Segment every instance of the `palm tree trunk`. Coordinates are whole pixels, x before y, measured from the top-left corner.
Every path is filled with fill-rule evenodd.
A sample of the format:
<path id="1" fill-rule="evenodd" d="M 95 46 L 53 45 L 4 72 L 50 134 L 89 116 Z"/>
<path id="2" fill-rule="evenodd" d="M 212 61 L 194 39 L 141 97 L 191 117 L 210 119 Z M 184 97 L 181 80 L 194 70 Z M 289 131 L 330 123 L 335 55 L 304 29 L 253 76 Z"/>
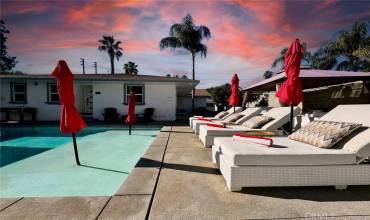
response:
<path id="1" fill-rule="evenodd" d="M 192 52 L 192 80 L 195 80 L 195 54 L 196 53 Z M 196 112 L 195 111 L 195 86 L 192 90 L 192 113 Z"/>
<path id="2" fill-rule="evenodd" d="M 111 56 L 110 56 L 111 70 L 111 74 L 114 75 L 114 55 L 113 57 Z"/>

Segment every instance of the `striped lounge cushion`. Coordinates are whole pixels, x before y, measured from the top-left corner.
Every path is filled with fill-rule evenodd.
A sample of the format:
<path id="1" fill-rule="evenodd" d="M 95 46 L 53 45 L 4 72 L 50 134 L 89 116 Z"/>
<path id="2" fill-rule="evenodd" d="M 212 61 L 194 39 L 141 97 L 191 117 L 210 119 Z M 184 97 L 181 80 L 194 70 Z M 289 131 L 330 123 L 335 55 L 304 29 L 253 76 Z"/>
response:
<path id="1" fill-rule="evenodd" d="M 302 128 L 298 130 L 289 136 L 290 139 L 309 144 L 322 148 L 330 148 L 335 145 L 335 144 L 355 130 L 362 126 L 361 124 L 342 122 L 328 121 L 319 120 L 311 122 Z"/>

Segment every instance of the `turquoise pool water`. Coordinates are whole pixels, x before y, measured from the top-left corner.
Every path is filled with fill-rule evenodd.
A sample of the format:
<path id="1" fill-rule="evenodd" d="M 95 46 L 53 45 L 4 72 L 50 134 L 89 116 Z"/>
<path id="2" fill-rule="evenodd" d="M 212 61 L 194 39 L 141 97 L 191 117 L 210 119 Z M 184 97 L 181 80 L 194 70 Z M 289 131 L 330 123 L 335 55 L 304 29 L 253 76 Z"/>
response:
<path id="1" fill-rule="evenodd" d="M 88 196 L 113 195 L 118 189 L 158 133 L 160 128 L 140 129 L 134 129 L 130 137 L 126 129 L 91 127 L 85 129 L 77 135 L 78 150 L 82 166 L 76 166 L 74 159 L 72 140 L 70 135 L 61 135 L 58 127 L 36 127 L 32 128 L 2 128 L 0 141 L 1 154 L 0 159 L 1 163 L 0 174 L 0 198 L 25 197 L 75 196 Z"/>
<path id="2" fill-rule="evenodd" d="M 1 128 L 0 131 L 0 167 L 7 165 L 12 163 L 26 158 L 43 152 L 63 145 L 71 142 L 71 135 L 67 134 L 61 134 L 59 127 L 27 127 L 23 128 Z M 98 133 L 103 132 L 110 130 L 121 130 L 123 129 L 115 128 L 93 127 L 89 127 L 76 134 L 77 138 L 78 139 L 85 136 Z"/>

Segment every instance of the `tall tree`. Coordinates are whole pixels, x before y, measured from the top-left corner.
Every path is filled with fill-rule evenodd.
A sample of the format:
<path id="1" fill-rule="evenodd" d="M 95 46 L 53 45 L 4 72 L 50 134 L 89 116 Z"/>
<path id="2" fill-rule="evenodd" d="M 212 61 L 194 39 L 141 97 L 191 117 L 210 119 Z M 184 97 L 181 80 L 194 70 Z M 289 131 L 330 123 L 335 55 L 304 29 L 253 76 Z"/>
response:
<path id="1" fill-rule="evenodd" d="M 281 65 L 281 69 L 284 69 L 285 65 L 285 55 L 288 50 L 287 46 L 280 51 L 280 55 L 273 61 L 272 66 L 273 68 L 277 67 L 279 63 Z M 307 44 L 304 42 L 301 44 L 305 51 L 304 55 L 303 60 L 309 63 L 310 63 L 311 59 L 311 53 L 306 50 L 307 48 Z"/>
<path id="2" fill-rule="evenodd" d="M 273 76 L 273 72 L 269 70 L 266 70 L 263 75 L 265 79 L 271 78 Z"/>
<path id="3" fill-rule="evenodd" d="M 169 36 L 162 39 L 159 44 L 160 49 L 162 50 L 166 48 L 183 48 L 190 52 L 192 59 L 192 79 L 195 80 L 195 60 L 196 54 L 200 54 L 202 58 L 207 56 L 207 46 L 202 43 L 203 38 L 208 39 L 211 37 L 211 33 L 208 27 L 201 25 L 199 26 L 195 25 L 193 19 L 189 13 L 183 18 L 181 23 L 176 23 L 172 25 L 169 32 Z M 194 113 L 194 99 L 195 87 L 192 92 L 192 110 Z"/>
<path id="4" fill-rule="evenodd" d="M 118 61 L 123 54 L 124 53 L 120 52 L 124 50 L 120 47 L 121 41 L 115 41 L 114 37 L 112 36 L 103 36 L 99 41 L 100 44 L 98 48 L 101 51 L 106 51 L 108 54 L 110 59 L 111 69 L 111 74 L 114 74 L 114 59 L 115 57 Z"/>
<path id="5" fill-rule="evenodd" d="M 0 20 L 0 35 L 1 33 L 0 40 L 0 71 L 3 72 L 7 72 L 12 70 L 15 66 L 17 62 L 16 59 L 16 57 L 13 57 L 9 55 L 7 49 L 6 42 L 8 38 L 7 36 L 10 32 L 9 31 L 5 26 L 5 22 L 2 20 Z"/>
<path id="6" fill-rule="evenodd" d="M 210 93 L 210 94 L 214 103 L 221 108 L 228 105 L 228 97 L 230 96 L 231 90 L 231 85 L 227 83 L 227 84 L 222 85 L 220 86 L 212 87 L 206 90 Z"/>
<path id="7" fill-rule="evenodd" d="M 363 23 L 355 22 L 350 31 L 342 31 L 334 41 L 330 42 L 324 43 L 314 55 L 312 61 L 313 59 L 313 67 L 320 69 L 331 69 L 353 71 L 360 71 L 358 70 L 366 71 L 370 70 L 369 56 L 370 44 L 370 37 L 367 32 L 367 24 Z"/>
<path id="8" fill-rule="evenodd" d="M 130 75 L 138 75 L 138 65 L 137 65 L 133 62 L 130 61 L 125 64 L 124 65 L 125 74 Z"/>
<path id="9" fill-rule="evenodd" d="M 207 90 L 210 94 L 213 101 L 217 106 L 221 107 L 228 106 L 228 99 L 231 93 L 231 85 L 228 83 L 226 83 L 226 84 L 214 87 L 208 88 Z M 243 92 L 241 91 L 239 91 L 239 100 L 243 100 Z"/>

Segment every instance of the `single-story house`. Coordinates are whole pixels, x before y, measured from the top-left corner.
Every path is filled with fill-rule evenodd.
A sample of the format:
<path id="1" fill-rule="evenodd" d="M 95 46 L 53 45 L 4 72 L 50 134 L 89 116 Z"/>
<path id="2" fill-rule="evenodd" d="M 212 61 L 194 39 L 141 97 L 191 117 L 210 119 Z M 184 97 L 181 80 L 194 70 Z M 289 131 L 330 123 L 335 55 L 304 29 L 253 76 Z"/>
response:
<path id="1" fill-rule="evenodd" d="M 195 80 L 167 77 L 147 75 L 138 75 L 132 76 L 124 74 L 74 74 L 74 89 L 76 101 L 76 106 L 80 113 L 85 117 L 91 117 L 92 119 L 103 120 L 104 108 L 114 107 L 120 115 L 127 115 L 127 98 L 130 91 L 133 91 L 136 95 L 136 113 L 143 113 L 145 108 L 153 108 L 155 109 L 152 119 L 159 121 L 169 121 L 176 120 L 176 111 L 178 104 L 182 102 L 180 97 L 187 95 L 200 82 Z M 28 74 L 22 75 L 16 75 L 0 74 L 0 79 L 1 89 L 0 100 L 1 108 L 10 108 L 19 107 L 36 109 L 36 120 L 43 121 L 54 121 L 59 120 L 60 109 L 56 81 L 51 75 Z"/>
<path id="2" fill-rule="evenodd" d="M 202 108 L 208 111 L 214 112 L 215 110 L 215 105 L 213 101 L 211 96 L 207 90 L 208 89 L 195 89 L 195 93 L 194 97 L 195 101 L 194 102 L 194 106 L 195 110 Z M 191 113 L 192 109 L 192 104 L 191 93 L 187 94 L 186 94 L 179 99 L 178 106 L 178 111 L 181 112 L 187 113 Z"/>

